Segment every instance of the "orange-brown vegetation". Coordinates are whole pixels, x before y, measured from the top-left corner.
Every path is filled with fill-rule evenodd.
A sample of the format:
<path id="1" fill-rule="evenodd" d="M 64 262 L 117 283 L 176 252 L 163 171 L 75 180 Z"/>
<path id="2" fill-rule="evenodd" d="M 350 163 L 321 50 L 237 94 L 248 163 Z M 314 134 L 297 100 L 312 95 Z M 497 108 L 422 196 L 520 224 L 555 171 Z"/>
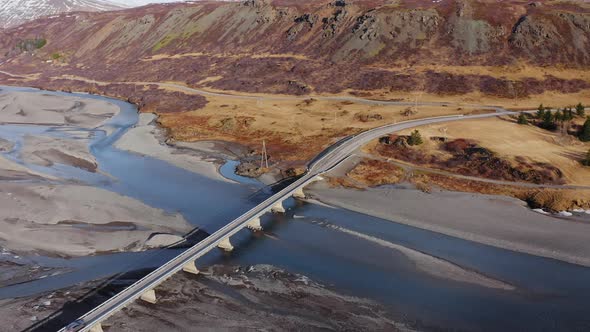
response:
<path id="1" fill-rule="evenodd" d="M 400 168 L 390 163 L 373 159 L 364 159 L 345 175 L 357 182 L 367 186 L 376 186 L 388 184 L 395 184 L 403 180 L 404 176 L 404 171 Z"/>
<path id="2" fill-rule="evenodd" d="M 429 140 L 430 137 L 444 137 L 449 141 L 469 141 L 492 152 L 497 157 L 509 163 L 514 167 L 521 167 L 521 171 L 536 170 L 542 173 L 549 170 L 549 174 L 541 175 L 541 179 L 545 179 L 546 183 L 557 183 L 561 180 L 568 184 L 590 186 L 590 168 L 583 166 L 580 162 L 590 148 L 590 143 L 581 142 L 576 138 L 558 131 L 552 132 L 529 125 L 518 125 L 514 118 L 497 118 L 491 119 L 469 120 L 431 125 L 418 128 L 427 142 L 418 149 L 427 155 L 437 155 L 438 160 L 449 160 L 453 155 L 442 148 L 442 143 Z M 465 170 L 465 175 L 476 174 L 479 169 Z M 515 180 L 521 176 L 511 179 L 509 175 L 505 180 Z M 582 120 L 578 118 L 573 121 L 579 124 Z M 409 134 L 409 130 L 399 134 Z M 526 177 L 520 180 L 526 182 Z M 538 181 L 529 181 L 535 183 L 541 183 Z"/>
<path id="3" fill-rule="evenodd" d="M 483 194 L 511 196 L 527 202 L 531 208 L 542 208 L 554 212 L 571 210 L 577 208 L 590 208 L 590 190 L 564 189 L 553 189 L 549 188 L 537 189 L 526 188 L 517 186 L 501 185 L 472 180 L 460 179 L 438 174 L 425 173 L 416 174 L 411 178 L 411 182 L 417 185 L 426 186 L 436 186 L 444 189 L 453 191 L 470 192 Z"/>
<path id="4" fill-rule="evenodd" d="M 327 183 L 332 187 L 340 187 L 351 188 L 361 190 L 365 189 L 366 188 L 352 181 L 346 177 L 331 176 L 327 176 L 326 179 Z"/>
<path id="5" fill-rule="evenodd" d="M 590 29 L 586 23 L 590 15 L 590 7 L 584 3 L 545 2 L 541 5 L 524 0 L 513 0 L 500 6 L 487 0 L 437 1 L 359 1 L 309 0 L 299 1 L 255 0 L 234 2 L 202 2 L 155 5 L 114 12 L 98 13 L 81 13 L 48 17 L 0 32 L 0 60 L 6 70 L 25 74 L 38 73 L 47 78 L 66 74 L 82 76 L 104 81 L 166 81 L 215 90 L 298 95 L 315 94 L 369 93 L 376 97 L 409 99 L 408 92 L 425 92 L 432 97 L 498 99 L 508 102 L 534 98 L 537 103 L 551 100 L 551 95 L 572 94 L 588 95 L 590 87 L 590 43 L 585 42 L 590 36 Z M 21 41 L 34 37 L 44 37 L 48 44 L 33 52 L 25 52 L 17 47 Z M 51 61 L 54 54 L 64 55 L 62 61 Z"/>
<path id="6" fill-rule="evenodd" d="M 523 158 L 516 158 L 516 161 L 510 161 L 500 158 L 493 152 L 479 145 L 474 141 L 463 139 L 457 139 L 447 142 L 433 143 L 437 145 L 433 154 L 430 149 L 421 149 L 398 143 L 401 136 L 394 135 L 389 139 L 394 143 L 377 145 L 374 150 L 378 155 L 395 159 L 417 165 L 450 171 L 458 174 L 492 179 L 521 182 L 528 182 L 540 184 L 563 184 L 562 173 L 558 168 L 548 164 L 532 162 Z"/>
<path id="7" fill-rule="evenodd" d="M 534 187 L 518 184 L 524 182 L 539 184 L 558 185 L 564 183 L 590 187 L 588 179 L 590 168 L 584 166 L 579 162 L 583 152 L 588 150 L 590 145 L 561 132 L 551 132 L 529 125 L 517 125 L 512 118 L 500 119 L 472 120 L 458 122 L 432 125 L 419 128 L 425 141 L 424 145 L 411 147 L 404 143 L 404 134 L 408 134 L 412 129 L 372 142 L 363 149 L 364 153 L 374 154 L 383 159 L 400 160 L 410 168 L 416 164 L 416 169 L 408 172 L 407 180 L 423 191 L 429 191 L 433 186 L 449 190 L 516 197 L 529 203 L 531 207 L 558 211 L 590 207 L 590 191 L 583 188 L 560 188 Z M 352 171 L 355 180 L 362 178 L 368 186 L 399 182 L 395 177 L 390 181 L 388 177 L 389 162 L 383 161 L 379 163 L 366 164 Z M 470 179 L 453 176 L 452 173 L 474 178 Z M 514 184 L 492 182 L 496 180 L 514 182 Z M 574 122 L 583 121 L 575 118 Z"/>
<path id="8" fill-rule="evenodd" d="M 345 175 L 347 177 L 328 177 L 328 183 L 334 187 L 340 186 L 348 188 L 362 189 L 366 187 L 390 184 L 395 184 L 406 181 L 415 185 L 417 189 L 428 193 L 435 187 L 452 191 L 468 192 L 492 195 L 503 195 L 517 198 L 527 202 L 531 208 L 542 208 L 554 212 L 571 210 L 577 208 L 590 208 L 590 190 L 564 189 L 538 188 L 529 188 L 517 185 L 503 185 L 474 180 L 463 179 L 450 176 L 425 172 L 412 172 L 407 174 L 400 168 L 388 162 L 371 159 L 364 159 Z"/>
<path id="9" fill-rule="evenodd" d="M 400 113 L 406 106 L 367 104 L 343 101 L 309 99 L 301 100 L 267 100 L 263 98 L 257 100 L 222 97 L 207 96 L 208 103 L 203 107 L 186 112 L 162 113 L 159 119 L 161 125 L 167 129 L 172 139 L 184 141 L 209 140 L 222 140 L 236 142 L 247 146 L 259 154 L 264 139 L 272 162 L 281 161 L 281 168 L 302 166 L 331 144 L 343 137 L 386 124 L 412 119 L 442 115 L 461 114 L 465 111 L 452 107 L 420 107 L 418 113 L 406 117 Z"/>

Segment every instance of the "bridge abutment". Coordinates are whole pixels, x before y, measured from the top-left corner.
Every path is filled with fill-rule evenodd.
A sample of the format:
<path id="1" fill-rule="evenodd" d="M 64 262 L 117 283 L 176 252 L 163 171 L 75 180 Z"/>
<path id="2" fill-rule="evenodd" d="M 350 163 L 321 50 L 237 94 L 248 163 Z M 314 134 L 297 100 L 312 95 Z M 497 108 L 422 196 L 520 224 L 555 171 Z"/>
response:
<path id="1" fill-rule="evenodd" d="M 282 201 L 278 201 L 271 209 L 271 211 L 274 213 L 285 213 L 286 211 L 284 207 L 283 206 Z"/>
<path id="2" fill-rule="evenodd" d="M 191 274 L 198 275 L 200 272 L 196 266 L 195 262 L 193 260 L 192 262 L 188 263 L 183 267 L 183 271 Z"/>
<path id="3" fill-rule="evenodd" d="M 293 192 L 293 197 L 296 198 L 301 199 L 305 199 L 306 197 L 306 196 L 303 190 L 303 187 L 301 187 L 299 188 Z"/>
<path id="4" fill-rule="evenodd" d="M 253 219 L 249 221 L 246 227 L 251 230 L 254 231 L 262 231 L 263 227 L 262 229 L 260 218 L 253 218 Z"/>
<path id="5" fill-rule="evenodd" d="M 218 243 L 217 246 L 219 248 L 230 253 L 234 248 L 230 241 L 229 237 L 227 238 L 225 238 Z"/>
<path id="6" fill-rule="evenodd" d="M 89 329 L 89 332 L 104 332 L 102 328 L 102 326 L 99 322 L 98 324 L 96 324 Z"/>
<path id="7" fill-rule="evenodd" d="M 152 304 L 156 304 L 157 302 L 157 300 L 155 290 L 152 289 L 147 291 L 141 295 L 140 299 L 144 301 Z"/>

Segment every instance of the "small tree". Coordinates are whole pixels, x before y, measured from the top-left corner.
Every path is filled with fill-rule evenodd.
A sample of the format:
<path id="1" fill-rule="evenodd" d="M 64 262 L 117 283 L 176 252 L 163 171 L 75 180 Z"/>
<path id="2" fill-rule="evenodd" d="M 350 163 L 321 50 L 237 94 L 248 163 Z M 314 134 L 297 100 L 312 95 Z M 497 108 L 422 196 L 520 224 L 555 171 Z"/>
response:
<path id="1" fill-rule="evenodd" d="M 418 130 L 414 130 L 411 134 L 408 140 L 408 144 L 412 146 L 415 146 L 423 144 L 423 140 L 421 135 L 419 131 Z"/>
<path id="2" fill-rule="evenodd" d="M 580 140 L 585 142 L 590 141 L 590 117 L 588 117 L 585 122 L 580 131 L 578 136 Z"/>
<path id="3" fill-rule="evenodd" d="M 590 166 L 590 150 L 589 150 L 586 155 L 585 157 L 586 158 L 582 160 L 582 164 L 586 166 Z"/>
<path id="4" fill-rule="evenodd" d="M 518 117 L 517 123 L 521 125 L 527 125 L 529 122 L 527 117 L 524 112 L 520 112 L 519 116 Z"/>
<path id="5" fill-rule="evenodd" d="M 544 118 L 545 110 L 544 106 L 542 105 L 544 104 L 541 104 L 538 109 L 537 113 L 536 114 L 538 119 L 541 120 Z"/>
<path id="6" fill-rule="evenodd" d="M 584 117 L 585 115 L 585 107 L 580 103 L 577 104 L 575 108 L 576 110 L 576 114 L 581 117 Z"/>
<path id="7" fill-rule="evenodd" d="M 553 116 L 554 121 L 557 122 L 563 122 L 564 118 L 564 113 L 559 109 L 557 109 L 557 110 Z"/>
<path id="8" fill-rule="evenodd" d="M 556 128 L 555 119 L 553 115 L 550 111 L 546 111 L 548 112 L 544 112 L 542 121 L 540 126 L 545 129 L 550 130 L 555 130 Z"/>
<path id="9" fill-rule="evenodd" d="M 569 121 L 573 120 L 574 116 L 574 114 L 572 108 L 567 107 L 569 108 L 565 109 L 564 110 L 563 117 L 563 121 Z"/>

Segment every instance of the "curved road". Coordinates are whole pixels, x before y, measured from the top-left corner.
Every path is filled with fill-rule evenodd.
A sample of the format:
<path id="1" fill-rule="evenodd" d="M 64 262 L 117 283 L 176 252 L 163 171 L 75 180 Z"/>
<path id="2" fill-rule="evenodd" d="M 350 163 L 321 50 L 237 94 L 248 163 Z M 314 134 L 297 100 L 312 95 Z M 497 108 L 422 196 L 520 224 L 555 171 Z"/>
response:
<path id="1" fill-rule="evenodd" d="M 307 185 L 320 175 L 327 172 L 349 157 L 359 148 L 372 140 L 393 132 L 419 126 L 442 122 L 493 117 L 515 113 L 505 111 L 503 112 L 465 116 L 449 116 L 408 121 L 379 127 L 350 137 L 337 143 L 325 151 L 310 163 L 306 174 L 290 185 L 209 236 L 196 245 L 171 260 L 80 318 L 86 326 L 79 331 L 88 331 L 94 326 L 100 323 L 119 310 L 138 298 L 147 291 L 152 290 L 167 279 L 214 248 L 222 241 L 229 238 L 247 226 L 252 219 L 257 218 L 271 210 L 274 206 L 293 195 L 295 191 Z M 61 331 L 66 331 L 64 327 Z"/>

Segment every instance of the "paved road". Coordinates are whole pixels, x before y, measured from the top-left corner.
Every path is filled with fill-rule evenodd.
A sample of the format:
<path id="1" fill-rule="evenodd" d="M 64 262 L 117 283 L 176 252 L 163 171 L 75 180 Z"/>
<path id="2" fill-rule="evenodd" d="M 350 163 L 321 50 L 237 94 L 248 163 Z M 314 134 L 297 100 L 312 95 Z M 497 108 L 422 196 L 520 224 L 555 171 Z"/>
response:
<path id="1" fill-rule="evenodd" d="M 87 331 L 93 326 L 103 321 L 122 308 L 138 298 L 147 291 L 153 289 L 170 277 L 181 270 L 186 265 L 196 260 L 218 246 L 219 242 L 233 235 L 247 226 L 248 222 L 266 213 L 278 203 L 291 196 L 296 190 L 305 186 L 311 182 L 318 176 L 332 169 L 350 156 L 359 148 L 372 140 L 393 132 L 413 127 L 443 122 L 492 117 L 509 114 L 513 112 L 499 112 L 495 113 L 464 116 L 452 116 L 423 119 L 387 125 L 364 132 L 341 141 L 328 149 L 311 162 L 305 175 L 287 187 L 228 224 L 199 243 L 168 262 L 82 317 L 87 326 L 80 331 Z"/>

